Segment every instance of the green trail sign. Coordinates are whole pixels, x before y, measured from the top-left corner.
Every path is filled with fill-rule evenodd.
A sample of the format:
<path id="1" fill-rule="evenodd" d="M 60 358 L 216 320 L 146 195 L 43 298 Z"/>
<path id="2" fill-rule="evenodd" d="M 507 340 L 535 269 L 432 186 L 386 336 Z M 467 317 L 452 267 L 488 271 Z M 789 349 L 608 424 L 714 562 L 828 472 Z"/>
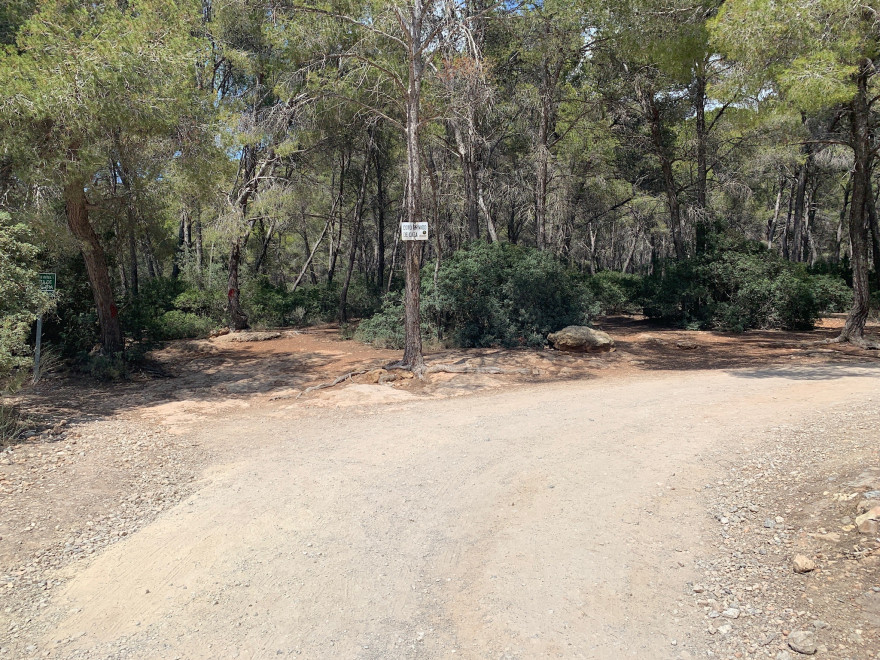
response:
<path id="1" fill-rule="evenodd" d="M 40 290 L 47 293 L 54 294 L 56 290 L 56 273 L 39 273 L 39 278 Z"/>

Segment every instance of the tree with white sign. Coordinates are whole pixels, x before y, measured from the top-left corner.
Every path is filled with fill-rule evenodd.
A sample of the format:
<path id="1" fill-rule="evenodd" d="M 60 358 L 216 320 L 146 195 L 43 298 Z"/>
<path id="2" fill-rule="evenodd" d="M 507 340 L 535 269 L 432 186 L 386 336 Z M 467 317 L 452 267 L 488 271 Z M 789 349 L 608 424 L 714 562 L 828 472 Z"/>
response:
<path id="1" fill-rule="evenodd" d="M 470 11 L 463 0 L 444 2 L 437 0 L 405 0 L 389 3 L 333 1 L 308 7 L 293 2 L 289 6 L 295 10 L 330 19 L 335 24 L 358 28 L 364 37 L 332 56 L 337 59 L 357 62 L 378 77 L 374 82 L 377 97 L 394 99 L 391 109 L 368 104 L 358 98 L 351 100 L 402 130 L 406 147 L 406 177 L 403 215 L 407 224 L 414 226 L 423 225 L 422 156 L 422 130 L 438 116 L 423 114 L 423 98 L 428 75 L 438 72 L 433 60 L 440 55 L 442 36 L 450 33 L 467 34 L 475 20 L 490 9 L 477 12 Z M 404 356 L 399 366 L 410 369 L 418 375 L 424 373 L 425 366 L 422 351 L 420 309 L 420 273 L 424 241 L 405 239 L 404 269 L 405 277 L 405 339 Z"/>

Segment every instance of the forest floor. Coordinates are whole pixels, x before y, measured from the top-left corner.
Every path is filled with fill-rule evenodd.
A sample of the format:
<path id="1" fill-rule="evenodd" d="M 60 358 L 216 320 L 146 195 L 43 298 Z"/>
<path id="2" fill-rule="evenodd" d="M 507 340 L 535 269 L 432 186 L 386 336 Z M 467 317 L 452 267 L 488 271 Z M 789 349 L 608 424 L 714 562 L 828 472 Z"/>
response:
<path id="1" fill-rule="evenodd" d="M 237 342 L 228 337 L 173 343 L 152 356 L 154 372 L 106 387 L 72 377 L 49 378 L 21 398 L 39 424 L 32 437 L 0 451 L 0 659 L 13 658 L 677 658 L 786 658 L 815 647 L 818 658 L 880 659 L 880 539 L 854 530 L 853 521 L 880 483 L 880 355 L 850 347 L 815 343 L 834 334 L 842 319 L 828 319 L 813 333 L 751 332 L 740 335 L 667 330 L 623 316 L 597 324 L 618 340 L 615 353 L 576 356 L 549 350 L 441 350 L 427 356 L 428 362 L 517 370 L 516 374 L 448 374 L 378 383 L 376 370 L 400 355 L 341 340 L 335 327 L 280 331 L 267 341 Z M 333 387 L 300 395 L 304 389 L 354 371 L 368 371 Z M 800 553 L 815 561 L 816 570 L 796 575 L 791 560 Z"/>

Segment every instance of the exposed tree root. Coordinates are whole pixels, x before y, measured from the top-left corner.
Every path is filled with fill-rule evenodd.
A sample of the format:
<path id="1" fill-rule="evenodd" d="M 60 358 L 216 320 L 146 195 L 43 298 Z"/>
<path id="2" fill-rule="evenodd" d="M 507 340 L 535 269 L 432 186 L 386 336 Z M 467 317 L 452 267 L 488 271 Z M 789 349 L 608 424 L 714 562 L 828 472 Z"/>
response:
<path id="1" fill-rule="evenodd" d="M 880 350 L 880 342 L 871 341 L 863 337 L 848 337 L 841 335 L 834 338 L 816 342 L 816 344 L 822 344 L 826 345 L 831 344 L 843 344 L 848 343 L 865 350 Z"/>
<path id="2" fill-rule="evenodd" d="M 420 379 L 429 374 L 438 373 L 469 374 L 499 374 L 532 375 L 534 370 L 526 368 L 506 368 L 490 366 L 470 366 L 458 364 L 445 364 L 423 365 L 419 368 L 412 368 L 399 363 L 394 363 L 381 368 L 387 371 L 406 371 L 411 372 Z M 366 374 L 378 368 L 372 368 L 355 371 L 342 375 L 331 381 L 308 387 L 294 397 L 298 399 L 304 395 L 314 391 L 330 388 L 349 380 L 356 376 Z M 378 382 L 383 383 L 396 379 L 387 377 L 383 375 Z"/>
<path id="3" fill-rule="evenodd" d="M 426 374 L 437 373 L 452 373 L 456 374 L 461 373 L 488 374 L 508 374 L 531 375 L 533 370 L 526 368 L 509 368 L 477 366 L 473 367 L 465 365 L 453 364 L 437 364 L 428 366 L 424 369 Z"/>
<path id="4" fill-rule="evenodd" d="M 295 398 L 299 399 L 304 395 L 311 392 L 332 387 L 338 384 L 350 379 L 355 376 L 364 374 L 371 370 L 367 369 L 363 370 L 354 371 L 338 377 L 332 381 L 308 387 L 299 393 Z"/>

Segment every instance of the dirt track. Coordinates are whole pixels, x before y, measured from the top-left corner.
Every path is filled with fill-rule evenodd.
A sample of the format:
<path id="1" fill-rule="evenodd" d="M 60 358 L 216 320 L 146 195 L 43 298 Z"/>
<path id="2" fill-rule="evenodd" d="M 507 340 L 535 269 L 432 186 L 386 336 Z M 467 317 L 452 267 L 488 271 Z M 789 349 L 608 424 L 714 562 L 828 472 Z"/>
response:
<path id="1" fill-rule="evenodd" d="M 111 546 L 84 568 L 77 564 L 70 581 L 45 609 L 46 638 L 37 646 L 58 657 L 159 658 L 303 657 L 308 658 L 679 658 L 705 655 L 705 628 L 690 587 L 699 576 L 694 562 L 708 553 L 703 485 L 724 475 L 723 467 L 761 444 L 768 428 L 811 422 L 826 412 L 862 408 L 880 389 L 880 370 L 874 365 L 824 363 L 723 371 L 655 372 L 612 380 L 585 380 L 529 386 L 450 399 L 410 400 L 359 407 L 297 407 L 283 402 L 256 410 L 226 410 L 222 416 L 187 428 L 188 440 L 214 447 L 212 464 L 192 495 L 139 532 Z M 367 395 L 371 386 L 347 387 L 348 400 Z"/>

